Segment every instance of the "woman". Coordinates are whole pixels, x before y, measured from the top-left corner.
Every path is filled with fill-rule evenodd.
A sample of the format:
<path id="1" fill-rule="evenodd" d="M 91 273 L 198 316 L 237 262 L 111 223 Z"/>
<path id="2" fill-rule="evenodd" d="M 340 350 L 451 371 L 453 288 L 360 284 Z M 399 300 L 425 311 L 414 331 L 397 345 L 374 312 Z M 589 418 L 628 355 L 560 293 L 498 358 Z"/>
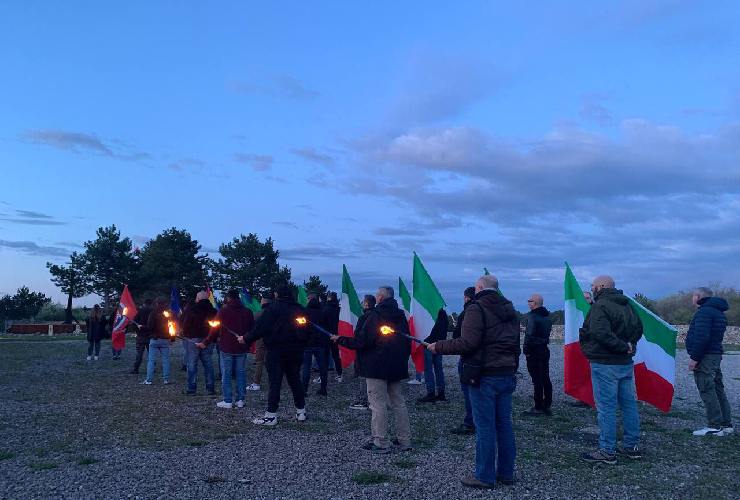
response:
<path id="1" fill-rule="evenodd" d="M 94 352 L 94 360 L 98 361 L 101 345 L 101 341 L 105 334 L 106 322 L 99 306 L 95 305 L 90 315 L 86 321 L 87 327 L 88 353 L 86 360 L 92 360 Z"/>

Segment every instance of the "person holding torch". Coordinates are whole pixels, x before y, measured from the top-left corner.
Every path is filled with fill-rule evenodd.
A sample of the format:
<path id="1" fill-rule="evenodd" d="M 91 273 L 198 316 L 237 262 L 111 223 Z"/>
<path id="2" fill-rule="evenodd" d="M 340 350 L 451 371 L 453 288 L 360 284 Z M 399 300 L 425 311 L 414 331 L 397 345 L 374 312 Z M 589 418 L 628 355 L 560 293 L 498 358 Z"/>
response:
<path id="1" fill-rule="evenodd" d="M 163 384 L 169 384 L 170 370 L 170 360 L 169 356 L 170 344 L 172 338 L 175 334 L 173 321 L 169 319 L 170 313 L 166 308 L 168 301 L 163 296 L 156 299 L 154 308 L 148 319 L 147 326 L 150 336 L 147 366 L 147 372 L 146 379 L 141 383 L 145 385 L 152 385 L 156 361 L 157 356 L 161 357 L 163 373 Z"/>

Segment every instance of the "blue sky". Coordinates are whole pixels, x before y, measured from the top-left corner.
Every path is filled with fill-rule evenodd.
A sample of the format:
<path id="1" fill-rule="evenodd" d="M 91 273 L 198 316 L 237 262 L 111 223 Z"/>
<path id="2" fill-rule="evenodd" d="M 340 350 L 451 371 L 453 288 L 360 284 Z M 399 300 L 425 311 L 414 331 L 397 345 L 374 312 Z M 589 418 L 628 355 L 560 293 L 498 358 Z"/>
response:
<path id="1" fill-rule="evenodd" d="M 632 1 L 618 2 L 542 2 L 525 6 L 504 2 L 322 2 L 219 3 L 139 1 L 118 5 L 84 2 L 17 2 L 3 7 L 0 17 L 0 62 L 3 76 L 0 97 L 0 294 L 25 284 L 62 299 L 48 279 L 45 261 L 60 261 L 103 225 L 116 224 L 139 245 L 169 226 L 185 228 L 212 254 L 219 243 L 246 232 L 273 237 L 298 281 L 316 273 L 338 288 L 342 263 L 347 264 L 360 292 L 410 276 L 412 251 L 417 251 L 453 309 L 459 308 L 461 291 L 487 266 L 521 310 L 530 292 L 541 292 L 553 309 L 561 307 L 563 261 L 568 260 L 584 284 L 596 274 L 611 273 L 626 291 L 658 296 L 705 283 L 740 284 L 740 36 L 736 27 L 740 8 L 735 2 Z"/>

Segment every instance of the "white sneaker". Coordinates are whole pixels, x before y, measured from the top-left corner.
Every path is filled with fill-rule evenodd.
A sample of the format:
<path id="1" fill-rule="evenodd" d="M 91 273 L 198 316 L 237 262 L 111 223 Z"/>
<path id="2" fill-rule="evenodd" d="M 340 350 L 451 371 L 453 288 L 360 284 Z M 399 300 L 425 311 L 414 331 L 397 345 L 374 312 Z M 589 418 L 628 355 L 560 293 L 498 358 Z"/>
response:
<path id="1" fill-rule="evenodd" d="M 296 419 L 299 421 L 306 421 L 306 412 L 305 408 L 303 409 L 297 409 L 296 412 Z"/>
<path id="2" fill-rule="evenodd" d="M 86 359 L 88 361 L 92 360 L 92 356 L 87 356 Z"/>
<path id="3" fill-rule="evenodd" d="M 343 381 L 343 377 L 342 375 L 338 375 L 337 377 L 336 375 L 336 382 L 338 383 L 342 383 Z"/>
<path id="4" fill-rule="evenodd" d="M 409 385 L 421 385 L 423 382 L 414 378 L 407 381 L 408 386 Z"/>
<path id="5" fill-rule="evenodd" d="M 259 384 L 251 383 L 253 384 L 249 384 L 246 388 L 246 390 L 251 391 L 260 391 L 261 389 L 261 388 L 260 384 Z"/>
<path id="6" fill-rule="evenodd" d="M 734 427 L 730 426 L 731 427 L 723 427 L 722 429 L 723 435 L 728 435 L 734 433 Z"/>
<path id="7" fill-rule="evenodd" d="M 277 425 L 277 418 L 276 413 L 272 413 L 266 412 L 264 416 L 253 419 L 252 423 L 256 425 L 273 426 Z"/>
<path id="8" fill-rule="evenodd" d="M 705 436 L 710 435 L 719 436 L 723 436 L 725 435 L 722 428 L 714 428 L 706 427 L 692 432 L 694 436 Z"/>
<path id="9" fill-rule="evenodd" d="M 221 401 L 217 403 L 216 402 L 216 406 L 220 408 L 228 409 L 232 409 L 233 408 L 233 404 L 229 402 Z"/>
<path id="10" fill-rule="evenodd" d="M 238 400 L 237 402 L 236 400 L 236 407 L 239 408 L 244 408 L 245 404 L 246 403 L 242 400 Z"/>
<path id="11" fill-rule="evenodd" d="M 94 356 L 94 360 L 96 361 L 100 359 L 99 358 L 98 356 Z"/>
<path id="12" fill-rule="evenodd" d="M 144 380 L 144 381 L 140 383 L 143 385 L 152 385 L 153 383 L 152 381 Z"/>
<path id="13" fill-rule="evenodd" d="M 321 377 L 317 377 L 312 380 L 313 383 L 317 384 L 321 382 Z"/>

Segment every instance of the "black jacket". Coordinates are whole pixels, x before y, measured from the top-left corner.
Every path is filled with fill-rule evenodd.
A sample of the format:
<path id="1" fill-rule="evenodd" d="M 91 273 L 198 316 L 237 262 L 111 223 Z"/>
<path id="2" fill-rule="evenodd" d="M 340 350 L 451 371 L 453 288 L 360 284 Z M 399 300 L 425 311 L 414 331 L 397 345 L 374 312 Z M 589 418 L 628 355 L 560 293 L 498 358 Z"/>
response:
<path id="1" fill-rule="evenodd" d="M 343 336 L 338 339 L 338 345 L 357 351 L 357 368 L 360 376 L 394 382 L 408 378 L 408 361 L 411 351 L 411 341 L 400 334 L 410 334 L 407 320 L 404 313 L 398 306 L 396 300 L 388 298 L 378 303 L 375 308 L 366 313 L 366 317 L 361 329 L 352 337 Z M 395 332 L 389 335 L 381 335 L 380 328 L 385 325 L 392 327 Z"/>
<path id="2" fill-rule="evenodd" d="M 466 301 L 463 306 L 463 311 L 458 315 L 456 325 L 453 331 L 452 337 L 453 339 L 458 338 L 461 336 L 462 329 L 462 325 L 464 320 L 465 311 L 466 311 L 471 302 L 472 301 Z"/>
<path id="3" fill-rule="evenodd" d="M 701 361 L 705 354 L 723 354 L 722 343 L 727 324 L 727 320 L 724 313 L 729 307 L 727 301 L 719 297 L 705 297 L 698 302 L 699 307 L 691 321 L 685 342 L 687 351 L 693 361 Z"/>
<path id="4" fill-rule="evenodd" d="M 168 325 L 168 319 L 163 314 L 166 308 L 154 308 L 148 318 L 147 326 L 149 333 L 151 339 L 173 340 L 169 334 Z"/>
<path id="5" fill-rule="evenodd" d="M 447 338 L 448 328 L 448 323 L 449 321 L 446 313 L 444 309 L 439 309 L 436 320 L 434 325 L 428 337 L 424 341 L 428 343 L 433 343 Z"/>
<path id="6" fill-rule="evenodd" d="M 357 336 L 359 332 L 363 329 L 364 325 L 366 322 L 369 315 L 374 309 L 373 307 L 369 309 L 363 309 L 363 313 L 358 319 L 354 332 L 354 336 Z M 361 361 L 357 356 L 354 363 L 355 369 L 359 373 Z"/>
<path id="7" fill-rule="evenodd" d="M 136 343 L 139 344 L 148 344 L 150 337 L 150 333 L 148 327 L 148 322 L 149 316 L 152 311 L 151 307 L 145 306 L 138 310 L 133 322 L 141 326 L 137 326 Z"/>
<path id="8" fill-rule="evenodd" d="M 253 330 L 244 338 L 247 344 L 259 339 L 263 339 L 267 350 L 278 350 L 284 353 L 297 354 L 301 355 L 306 345 L 309 332 L 306 327 L 301 327 L 296 323 L 296 318 L 306 315 L 306 311 L 293 298 L 281 298 L 274 301 L 268 308 L 264 309 Z"/>
<path id="9" fill-rule="evenodd" d="M 315 328 L 311 324 L 306 327 L 308 334 L 306 347 L 309 348 L 324 347 L 328 345 L 329 337 L 324 333 Z M 318 299 L 313 298 L 307 303 L 306 310 L 307 319 L 312 323 L 323 327 L 323 316 L 321 307 Z"/>
<path id="10" fill-rule="evenodd" d="M 208 321 L 214 318 L 217 312 L 208 299 L 204 299 L 197 302 L 194 306 L 188 307 L 182 318 L 182 333 L 183 337 L 194 339 L 196 338 L 203 339 L 209 336 L 211 329 Z"/>
<path id="11" fill-rule="evenodd" d="M 637 344 L 643 333 L 643 326 L 638 316 L 632 308 L 627 297 L 619 290 L 612 288 L 606 288 L 599 291 L 594 297 L 595 301 L 584 320 L 584 324 L 580 331 L 579 340 L 582 353 L 592 362 L 613 365 L 631 364 L 635 353 Z M 629 348 L 628 343 L 633 345 L 632 353 L 628 353 Z"/>
<path id="12" fill-rule="evenodd" d="M 87 330 L 87 341 L 99 341 L 106 337 L 106 330 L 107 322 L 105 317 L 101 315 L 99 319 L 95 319 L 91 316 L 86 320 Z"/>
<path id="13" fill-rule="evenodd" d="M 549 312 L 545 307 L 541 306 L 527 313 L 527 322 L 526 326 L 523 350 L 525 355 L 535 350 L 548 346 L 552 327 L 552 322 L 549 316 Z"/>
<path id="14" fill-rule="evenodd" d="M 436 352 L 440 354 L 460 354 L 463 361 L 480 361 L 483 367 L 483 375 L 513 375 L 517 371 L 520 353 L 520 330 L 518 317 L 512 303 L 497 291 L 489 289 L 478 292 L 465 310 L 465 315 L 460 338 L 436 342 Z"/>
<path id="15" fill-rule="evenodd" d="M 321 325 L 333 335 L 338 335 L 338 327 L 340 310 L 339 303 L 332 301 L 327 301 L 322 308 L 322 321 Z"/>

